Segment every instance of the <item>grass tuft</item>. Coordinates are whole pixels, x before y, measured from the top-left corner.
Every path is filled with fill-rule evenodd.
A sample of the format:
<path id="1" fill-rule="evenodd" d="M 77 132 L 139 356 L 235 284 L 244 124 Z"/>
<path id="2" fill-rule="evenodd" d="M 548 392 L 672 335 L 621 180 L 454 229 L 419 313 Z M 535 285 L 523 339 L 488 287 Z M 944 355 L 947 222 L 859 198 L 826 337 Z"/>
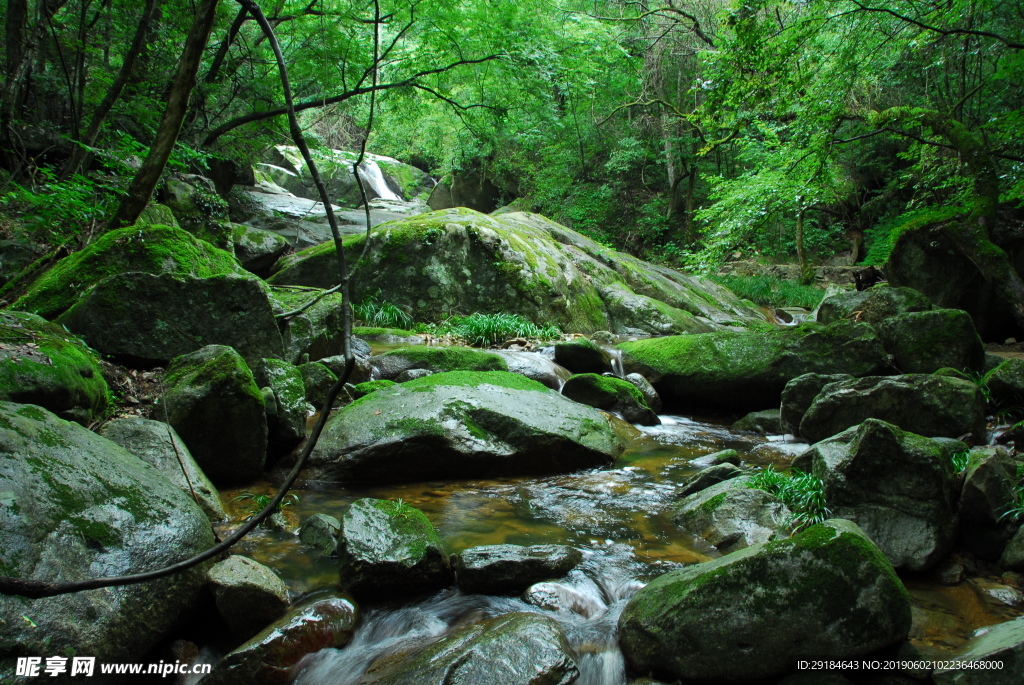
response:
<path id="1" fill-rule="evenodd" d="M 770 466 L 752 478 L 748 484 L 750 488 L 761 489 L 777 496 L 793 513 L 789 522 L 795 532 L 827 520 L 831 513 L 825 505 L 825 500 L 822 481 L 813 475 L 794 469 L 787 474 L 775 470 Z"/>
<path id="2" fill-rule="evenodd" d="M 755 276 L 720 275 L 710 277 L 715 282 L 730 290 L 740 298 L 749 300 L 761 306 L 770 307 L 801 307 L 813 309 L 819 305 L 824 296 L 824 291 L 812 286 L 803 285 L 796 281 L 790 281 L 767 275 Z"/>
<path id="3" fill-rule="evenodd" d="M 548 339 L 561 337 L 561 331 L 555 326 L 539 326 L 530 322 L 515 314 L 487 314 L 476 313 L 466 317 L 456 317 L 440 325 L 436 332 L 440 334 L 448 334 L 464 338 L 471 346 L 488 347 L 518 337 Z"/>
<path id="4" fill-rule="evenodd" d="M 370 327 L 407 329 L 413 325 L 412 317 L 398 306 L 386 301 L 380 300 L 381 292 L 379 289 L 375 295 L 366 295 L 361 303 L 353 307 L 355 318 L 364 325 Z"/>

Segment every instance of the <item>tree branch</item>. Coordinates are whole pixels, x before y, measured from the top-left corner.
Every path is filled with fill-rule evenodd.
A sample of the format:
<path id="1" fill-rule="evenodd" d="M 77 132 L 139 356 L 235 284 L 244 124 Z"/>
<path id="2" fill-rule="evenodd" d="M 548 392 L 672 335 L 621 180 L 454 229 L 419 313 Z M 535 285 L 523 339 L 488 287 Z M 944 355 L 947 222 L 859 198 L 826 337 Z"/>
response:
<path id="1" fill-rule="evenodd" d="M 889 15 L 925 30 L 945 36 L 963 35 L 990 38 L 1002 43 L 1012 49 L 1019 50 L 1024 49 L 1024 43 L 1013 40 L 992 32 L 970 29 L 948 28 L 940 28 L 901 14 L 889 8 L 868 7 L 857 0 L 849 0 L 862 11 L 873 13 L 880 13 Z"/>

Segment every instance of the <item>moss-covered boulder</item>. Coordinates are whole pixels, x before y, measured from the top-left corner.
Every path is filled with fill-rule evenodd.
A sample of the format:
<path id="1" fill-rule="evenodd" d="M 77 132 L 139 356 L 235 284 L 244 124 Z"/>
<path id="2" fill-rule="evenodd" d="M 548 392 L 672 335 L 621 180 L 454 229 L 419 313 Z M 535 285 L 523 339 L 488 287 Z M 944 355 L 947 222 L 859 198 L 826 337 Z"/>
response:
<path id="1" fill-rule="evenodd" d="M 809 373 L 797 377 L 789 381 L 783 389 L 781 400 L 780 418 L 786 428 L 793 433 L 799 433 L 799 427 L 804 415 L 823 388 L 830 383 L 853 380 L 853 376 L 846 374 L 825 374 Z"/>
<path id="2" fill-rule="evenodd" d="M 619 641 L 627 660 L 637 672 L 651 673 L 665 680 L 736 681 L 776 676 L 795 669 L 797 659 L 810 657 L 847 660 L 905 640 L 911 627 L 911 609 L 908 594 L 890 564 L 856 525 L 835 518 L 788 539 L 759 544 L 709 562 L 694 565 L 657 577 L 630 600 L 619 620 Z"/>
<path id="3" fill-rule="evenodd" d="M 284 320 L 282 335 L 285 359 L 296 364 L 308 356 L 308 362 L 343 354 L 343 328 L 342 297 L 340 293 L 334 293 L 323 297 L 310 307 Z M 274 289 L 273 302 L 276 314 L 295 311 L 314 300 L 323 291 Z"/>
<path id="4" fill-rule="evenodd" d="M 402 373 L 414 369 L 423 369 L 435 373 L 454 371 L 509 371 L 508 363 L 501 355 L 485 351 L 461 347 L 431 347 L 418 346 L 399 348 L 371 358 L 371 365 L 377 369 L 381 379 L 394 380 Z"/>
<path id="5" fill-rule="evenodd" d="M 164 382 L 166 389 L 164 400 L 169 422 L 182 438 L 204 472 L 217 485 L 245 483 L 260 476 L 265 465 L 268 433 L 264 399 L 243 359 L 230 347 L 211 345 L 174 360 L 168 368 Z"/>
<path id="6" fill-rule="evenodd" d="M 271 569 L 249 558 L 239 555 L 232 555 L 210 568 L 207 577 L 218 611 L 234 634 L 241 640 L 249 639 L 284 614 L 289 604 L 289 596 L 287 586 Z"/>
<path id="7" fill-rule="evenodd" d="M 151 202 L 144 209 L 135 223 L 136 226 L 162 225 L 181 228 L 172 210 L 167 205 Z"/>
<path id="8" fill-rule="evenodd" d="M 14 304 L 14 308 L 37 313 L 49 320 L 69 309 L 92 285 L 115 274 L 137 272 L 206 278 L 217 275 L 245 273 L 230 254 L 196 238 L 182 229 L 159 225 L 145 226 L 136 225 L 105 233 L 83 250 L 66 257 L 34 282 L 27 293 Z"/>
<path id="9" fill-rule="evenodd" d="M 218 490 L 201 470 L 185 444 L 172 427 L 165 423 L 142 418 L 115 418 L 105 423 L 99 431 L 102 436 L 116 443 L 143 461 L 155 467 L 170 482 L 196 501 L 211 520 L 220 521 L 227 517 Z"/>
<path id="10" fill-rule="evenodd" d="M 984 380 L 994 402 L 1004 407 L 1011 407 L 1017 405 L 1024 405 L 1024 359 L 1007 359 L 986 374 Z"/>
<path id="11" fill-rule="evenodd" d="M 39 405 L 63 417 L 87 425 L 104 417 L 108 404 L 109 391 L 97 359 L 75 336 L 35 315 L 12 311 L 0 312 L 0 400 Z"/>
<path id="12" fill-rule="evenodd" d="M 508 544 L 475 547 L 462 551 L 455 558 L 455 569 L 459 587 L 465 593 L 518 594 L 537 582 L 563 577 L 582 562 L 582 554 L 579 550 L 563 545 L 544 545 L 524 546 Z"/>
<path id="13" fill-rule="evenodd" d="M 358 621 L 358 609 L 351 599 L 345 596 L 314 596 L 291 608 L 286 615 L 268 626 L 251 639 L 221 659 L 203 680 L 204 685 L 288 685 L 294 678 L 293 667 L 305 656 L 326 648 L 340 648 L 348 643 Z"/>
<path id="14" fill-rule="evenodd" d="M 209 344 L 229 345 L 253 363 L 263 356 L 281 356 L 281 339 L 268 299 L 265 285 L 253 276 L 222 275 L 209 278 L 199 278 L 131 272 L 113 276 L 99 282 L 57 320 L 103 354 L 118 358 L 128 364 L 147 366 L 166 364 L 169 360 Z"/>
<path id="15" fill-rule="evenodd" d="M 36 406 L 0 402 L 0 575 L 36 580 L 62 582 L 146 572 L 175 563 L 208 549 L 215 543 L 208 519 L 198 506 L 160 473 L 114 443 Z M 131 661 L 146 653 L 203 601 L 206 569 L 202 566 L 171 576 L 141 584 L 95 590 L 36 600 L 0 595 L 0 682 L 14 682 L 15 656 L 90 655 L 105 663 Z"/>
<path id="16" fill-rule="evenodd" d="M 985 435 L 985 405 L 983 397 L 975 384 L 958 378 L 919 374 L 898 376 L 873 376 L 825 385 L 801 420 L 800 432 L 813 443 L 835 435 L 870 418 L 881 419 L 911 432 L 930 437 L 958 438 L 969 433 L 983 439 Z"/>
<path id="17" fill-rule="evenodd" d="M 337 550 L 340 568 L 340 586 L 358 596 L 413 594 L 442 588 L 451 584 L 454 579 L 448 558 L 430 522 L 422 512 L 406 503 L 365 498 L 354 501 L 342 517 Z"/>
<path id="18" fill-rule="evenodd" d="M 359 399 L 379 390 L 385 389 L 396 385 L 395 381 L 381 379 L 383 380 L 368 381 L 351 386 L 346 386 L 345 391 L 348 396 L 353 400 Z"/>
<path id="19" fill-rule="evenodd" d="M 624 376 L 624 380 L 632 384 L 640 391 L 651 410 L 657 413 L 661 411 L 663 407 L 663 403 L 660 396 L 651 384 L 645 377 L 638 373 L 629 373 Z"/>
<path id="20" fill-rule="evenodd" d="M 661 424 L 660 419 L 647 405 L 642 393 L 632 384 L 622 379 L 590 373 L 583 373 L 571 377 L 564 385 L 561 391 L 563 395 L 576 402 L 607 411 L 618 412 L 628 422 L 651 426 Z"/>
<path id="21" fill-rule="evenodd" d="M 559 342 L 554 345 L 554 361 L 575 374 L 583 374 L 587 373 L 600 374 L 613 371 L 610 352 L 584 337 L 571 340 Z"/>
<path id="22" fill-rule="evenodd" d="M 956 538 L 957 524 L 951 455 L 967 447 L 955 441 L 936 441 L 917 435 L 876 419 L 869 419 L 862 424 L 814 446 L 809 453 L 810 472 L 823 481 L 825 504 L 833 515 L 853 521 L 859 525 L 896 568 L 917 571 L 927 570 L 948 553 Z"/>
<path id="23" fill-rule="evenodd" d="M 420 335 L 404 329 L 373 327 L 358 327 L 353 327 L 353 335 L 368 342 L 375 343 L 392 344 L 415 345 L 423 344 L 424 340 Z"/>
<path id="24" fill-rule="evenodd" d="M 984 368 L 984 348 L 970 317 L 965 311 L 949 309 L 934 310 L 895 315 L 877 323 L 875 327 L 887 352 L 892 355 L 895 367 L 904 373 L 931 373 L 946 367 L 981 373 Z"/>
<path id="25" fill-rule="evenodd" d="M 234 255 L 244 269 L 258 275 L 263 276 L 269 275 L 271 268 L 276 262 L 290 247 L 287 240 L 283 236 L 271 231 L 242 224 L 230 224 L 231 233 Z"/>
<path id="26" fill-rule="evenodd" d="M 689 333 L 715 326 L 765 320 L 756 310 L 713 282 L 652 265 L 601 245 L 539 215 L 516 212 L 491 217 L 465 208 L 453 208 L 382 224 L 370 235 L 366 253 L 353 272 L 352 290 L 355 300 L 380 292 L 381 299 L 408 309 L 415 320 L 441 320 L 456 311 L 504 312 L 518 314 L 531 321 L 558 325 L 562 330 L 585 333 L 601 330 L 625 333 Z M 333 244 L 326 243 L 280 260 L 280 271 L 269 278 L 272 283 L 332 288 L 337 282 Z M 353 254 L 362 254 L 367 237 L 360 235 L 346 238 L 346 248 Z"/>
<path id="27" fill-rule="evenodd" d="M 890 317 L 913 312 L 923 312 L 932 309 L 932 304 L 928 297 L 911 288 L 882 286 L 860 291 L 849 291 L 830 295 L 823 300 L 817 311 L 817 321 L 827 324 L 844 319 L 851 318 L 871 324 L 876 324 Z"/>
<path id="28" fill-rule="evenodd" d="M 454 372 L 438 374 L 379 390 L 356 401 L 332 416 L 311 456 L 309 476 L 334 482 L 416 480 L 555 473 L 606 465 L 622 452 L 623 446 L 607 415 L 568 399 L 531 380 L 506 372 Z"/>
<path id="29" fill-rule="evenodd" d="M 726 462 L 713 464 L 686 480 L 677 494 L 680 497 L 686 497 L 702 491 L 714 485 L 737 477 L 743 474 L 743 470 L 733 463 Z"/>
<path id="30" fill-rule="evenodd" d="M 782 424 L 780 409 L 776 408 L 759 411 L 749 413 L 734 423 L 731 428 L 738 430 L 759 433 L 763 435 L 778 435 L 786 432 L 786 427 Z"/>
<path id="31" fill-rule="evenodd" d="M 778 497 L 763 490 L 748 487 L 749 477 L 741 476 L 726 479 L 685 497 L 676 508 L 671 521 L 684 531 L 701 538 L 725 554 L 774 539 L 789 529 L 789 519 L 792 513 Z"/>
<path id="32" fill-rule="evenodd" d="M 486 683 L 490 685 L 568 685 L 577 680 L 579 673 L 575 655 L 562 629 L 554 619 L 539 614 L 522 612 L 506 614 L 461 627 L 428 646 L 398 655 L 381 657 L 358 682 L 362 685 L 442 685 L 449 683 Z"/>
<path id="33" fill-rule="evenodd" d="M 278 448 L 290 448 L 305 438 L 307 413 L 305 386 L 300 371 L 294 366 L 280 359 L 262 359 L 253 369 L 254 380 L 260 388 L 269 387 L 273 393 L 277 410 L 273 419 L 268 417 L 268 440 Z"/>
<path id="34" fill-rule="evenodd" d="M 307 518 L 302 524 L 299 534 L 300 541 L 305 545 L 315 548 L 325 555 L 335 555 L 338 545 L 338 539 L 342 523 L 336 518 L 327 514 L 317 513 Z"/>
<path id="35" fill-rule="evenodd" d="M 973 662 L 959 667 L 938 669 L 931 674 L 936 685 L 1017 685 L 1024 670 L 1024 617 L 1010 621 L 1001 623 L 983 629 L 954 654 L 950 656 L 950 661 Z M 997 664 L 1001 664 L 1001 668 L 993 668 Z"/>
<path id="36" fill-rule="evenodd" d="M 958 513 L 960 521 L 960 532 L 958 546 L 987 561 L 995 561 L 999 559 L 1016 528 L 1004 515 L 1016 503 L 1016 465 L 1007 449 L 1003 447 L 974 448 L 970 453 L 964 475 L 958 503 Z"/>
<path id="37" fill-rule="evenodd" d="M 807 373 L 833 374 L 842 373 L 860 376 L 882 373 L 888 368 L 886 354 L 874 330 L 866 324 L 843 321 L 827 326 L 812 324 L 774 330 L 741 332 L 725 331 L 704 334 L 655 338 L 622 343 L 624 370 L 629 373 L 636 372 L 648 378 L 668 406 L 700 409 L 719 408 L 737 411 L 753 411 L 778 404 L 787 381 Z"/>
<path id="38" fill-rule="evenodd" d="M 554 390 L 559 390 L 572 374 L 568 370 L 555 363 L 551 359 L 533 352 L 506 350 L 495 350 L 495 353 L 504 358 L 510 372 L 519 374 L 536 381 Z"/>
<path id="39" fill-rule="evenodd" d="M 330 390 L 339 378 L 324 365 L 316 362 L 310 362 L 297 367 L 302 378 L 306 393 L 306 401 L 313 405 L 318 411 L 322 409 Z"/>

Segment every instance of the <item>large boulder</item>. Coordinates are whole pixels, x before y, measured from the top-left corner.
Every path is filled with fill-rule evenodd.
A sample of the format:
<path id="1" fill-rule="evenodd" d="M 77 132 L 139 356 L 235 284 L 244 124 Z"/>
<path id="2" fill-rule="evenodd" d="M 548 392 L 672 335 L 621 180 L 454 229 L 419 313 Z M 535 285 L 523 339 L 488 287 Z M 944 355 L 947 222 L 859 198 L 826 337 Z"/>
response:
<path id="1" fill-rule="evenodd" d="M 365 498 L 354 501 L 342 517 L 337 550 L 340 568 L 340 586 L 358 596 L 409 594 L 439 589 L 448 586 L 454 579 L 448 558 L 430 522 L 420 510 L 401 502 Z"/>
<path id="2" fill-rule="evenodd" d="M 934 310 L 902 314 L 890 317 L 874 325 L 886 350 L 892 355 L 895 367 L 904 373 L 932 373 L 943 368 L 981 372 L 984 368 L 984 349 L 970 316 L 961 310 L 935 309 Z"/>
<path id="3" fill-rule="evenodd" d="M 13 311 L 0 312 L 0 400 L 13 402 L 39 405 L 65 418 L 87 425 L 102 418 L 107 408 L 109 391 L 98 362 L 92 353 L 74 335 L 36 315 Z"/>
<path id="4" fill-rule="evenodd" d="M 961 663 L 951 664 L 954 668 L 941 668 L 933 672 L 932 676 L 936 685 L 1017 685 L 1024 670 L 1024 617 L 1002 623 L 984 629 L 981 633 L 969 641 L 948 660 Z"/>
<path id="5" fill-rule="evenodd" d="M 909 596 L 890 564 L 858 527 L 848 521 L 832 519 L 785 540 L 763 543 L 708 562 L 693 565 L 658 577 L 630 599 L 619 620 L 619 641 L 628 662 L 639 672 L 652 673 L 667 680 L 750 680 L 780 675 L 794 668 L 799 658 L 852 659 L 906 639 L 912 623 Z"/>
<path id="6" fill-rule="evenodd" d="M 343 354 L 343 325 L 342 294 L 334 293 L 323 297 L 301 312 L 285 319 L 282 334 L 284 349 L 283 358 L 297 365 L 308 355 L 307 361 L 317 361 L 324 358 Z M 318 297 L 323 291 L 275 289 L 272 297 L 276 315 L 298 310 Z"/>
<path id="7" fill-rule="evenodd" d="M 355 401 L 330 418 L 310 459 L 309 476 L 333 482 L 415 480 L 554 473 L 609 464 L 623 451 L 623 444 L 607 415 L 570 400 L 536 382 L 508 372 L 444 372 L 379 390 Z"/>
<path id="8" fill-rule="evenodd" d="M 328 648 L 340 648 L 349 643 L 358 620 L 357 606 L 346 596 L 315 596 L 290 609 L 287 614 L 265 628 L 248 641 L 221 659 L 210 674 L 202 679 L 203 685 L 287 685 L 294 679 L 293 668 L 303 656 Z"/>
<path id="9" fill-rule="evenodd" d="M 980 558 L 992 561 L 998 560 L 1015 529 L 1003 515 L 1016 503 L 1016 465 L 1007 449 L 1000 447 L 989 447 L 972 449 L 964 474 L 958 509 L 961 526 L 959 546 Z"/>
<path id="10" fill-rule="evenodd" d="M 541 383 L 547 387 L 557 391 L 561 388 L 571 375 L 569 371 L 555 363 L 551 360 L 537 353 L 507 350 L 495 350 L 495 353 L 503 357 L 510 372 L 516 373 Z"/>
<path id="11" fill-rule="evenodd" d="M 818 307 L 816 317 L 820 323 L 827 324 L 844 319 L 851 318 L 871 324 L 876 324 L 891 317 L 907 313 L 929 311 L 932 307 L 932 302 L 924 295 L 913 288 L 880 286 L 860 291 L 846 291 L 827 296 Z"/>
<path id="12" fill-rule="evenodd" d="M 172 427 L 166 423 L 142 418 L 128 417 L 114 419 L 105 423 L 99 431 L 102 436 L 116 443 L 143 461 L 155 467 L 171 483 L 194 499 L 211 520 L 218 521 L 227 517 L 218 491 L 199 467 L 185 444 Z"/>
<path id="13" fill-rule="evenodd" d="M 651 426 L 661 424 L 660 419 L 648 406 L 641 392 L 632 384 L 619 378 L 604 376 L 592 373 L 583 373 L 571 377 L 562 388 L 562 394 L 572 400 L 598 409 L 620 413 L 627 422 Z"/>
<path id="14" fill-rule="evenodd" d="M 575 374 L 595 373 L 600 374 L 613 371 L 610 352 L 584 337 L 571 340 L 559 342 L 554 345 L 554 361 Z"/>
<path id="15" fill-rule="evenodd" d="M 211 567 L 207 576 L 218 611 L 234 634 L 243 640 L 247 640 L 285 613 L 289 603 L 288 587 L 270 568 L 241 555 L 232 555 Z"/>
<path id="16" fill-rule="evenodd" d="M 160 473 L 114 443 L 36 406 L 0 402 L 0 575 L 45 581 L 69 582 L 101 576 L 129 575 L 161 568 L 205 551 L 215 543 L 208 519 L 198 506 Z M 33 600 L 11 595 L 0 597 L 0 681 L 13 682 L 15 656 L 89 655 L 104 663 L 136 660 L 154 646 L 203 601 L 206 567 L 202 565 L 155 581 Z"/>
<path id="17" fill-rule="evenodd" d="M 265 465 L 268 434 L 264 399 L 243 359 L 230 347 L 211 345 L 172 361 L 164 381 L 166 388 L 164 402 L 169 422 L 188 446 L 197 463 L 212 481 L 219 485 L 244 483 L 261 476 Z"/>
<path id="18" fill-rule="evenodd" d="M 725 331 L 704 334 L 655 338 L 623 343 L 618 346 L 623 352 L 623 365 L 626 372 L 637 372 L 647 377 L 667 404 L 704 410 L 714 407 L 737 411 L 752 411 L 779 404 L 782 391 L 789 380 L 807 373 L 831 374 L 840 373 L 862 376 L 883 373 L 888 366 L 886 354 L 874 330 L 866 324 L 842 321 L 828 326 L 812 324 L 766 331 L 733 332 Z"/>
<path id="19" fill-rule="evenodd" d="M 313 405 L 318 411 L 322 409 L 330 390 L 339 378 L 328 368 L 319 362 L 310 362 L 297 367 L 302 378 L 306 393 L 306 401 Z"/>
<path id="20" fill-rule="evenodd" d="M 854 521 L 872 540 L 896 568 L 917 571 L 927 570 L 947 554 L 956 539 L 957 521 L 951 456 L 954 452 L 967 449 L 965 445 L 952 441 L 935 441 L 906 431 L 878 419 L 868 419 L 862 424 L 814 446 L 807 457 L 811 472 L 822 480 L 826 507 L 836 516 Z"/>
<path id="21" fill-rule="evenodd" d="M 840 374 L 826 375 L 814 373 L 810 373 L 796 377 L 787 383 L 782 391 L 780 417 L 785 427 L 795 433 L 799 432 L 800 423 L 804 415 L 823 388 L 830 383 L 853 380 L 853 376 L 846 374 Z"/>
<path id="22" fill-rule="evenodd" d="M 825 385 L 801 420 L 800 432 L 813 443 L 837 434 L 870 418 L 881 419 L 911 432 L 930 437 L 958 438 L 969 433 L 983 439 L 985 435 L 985 405 L 983 397 L 976 385 L 969 381 L 949 376 L 913 374 L 893 377 L 875 376 Z"/>
<path id="23" fill-rule="evenodd" d="M 457 683 L 499 685 L 568 685 L 578 678 L 577 658 L 559 624 L 548 616 L 523 612 L 506 614 L 459 628 L 430 645 L 407 654 L 380 658 L 358 681 L 359 685 L 444 685 Z"/>
<path id="24" fill-rule="evenodd" d="M 380 225 L 370 236 L 365 257 L 356 265 L 351 286 L 355 300 L 379 292 L 382 299 L 407 309 L 415 320 L 441 320 L 455 311 L 504 312 L 518 314 L 534 322 L 556 324 L 563 330 L 586 333 L 601 330 L 625 333 L 679 333 L 707 330 L 709 326 L 764 321 L 760 313 L 717 284 L 651 264 L 610 249 L 538 215 L 515 212 L 496 217 L 457 207 Z M 331 288 L 337 283 L 334 246 L 326 243 L 280 260 L 280 271 L 270 278 L 271 283 Z M 346 249 L 361 255 L 368 238 L 360 235 L 346 238 Z"/>
<path id="25" fill-rule="evenodd" d="M 436 373 L 454 371 L 509 371 L 508 361 L 501 355 L 485 351 L 459 347 L 433 347 L 418 346 L 399 348 L 371 358 L 370 363 L 377 371 L 376 378 L 394 381 L 402 373 L 411 370 L 421 369 Z"/>
<path id="26" fill-rule="evenodd" d="M 263 359 L 253 369 L 254 380 L 260 388 L 269 387 L 273 394 L 276 407 L 275 415 L 268 418 L 268 439 L 276 446 L 287 448 L 293 446 L 305 437 L 307 413 L 305 385 L 300 371 L 294 366 L 280 359 Z"/>
<path id="27" fill-rule="evenodd" d="M 230 224 L 231 233 L 234 255 L 244 269 L 260 276 L 269 275 L 271 269 L 276 262 L 290 247 L 287 240 L 282 236 L 274 232 L 242 224 Z"/>
<path id="28" fill-rule="evenodd" d="M 459 587 L 463 592 L 495 594 L 508 593 L 518 594 L 535 583 L 564 576 L 582 562 L 582 555 L 579 550 L 561 545 L 545 545 L 523 546 L 508 544 L 475 547 L 463 551 L 455 557 L 455 569 Z"/>
<path id="29" fill-rule="evenodd" d="M 1024 359 L 1012 358 L 1004 361 L 985 375 L 984 380 L 986 386 L 991 394 L 992 400 L 1001 407 L 1012 407 L 1018 405 L 1024 405 Z"/>
<path id="30" fill-rule="evenodd" d="M 672 519 L 674 523 L 686 532 L 701 538 L 725 554 L 775 539 L 779 534 L 788 531 L 791 512 L 779 498 L 764 490 L 748 487 L 749 477 L 740 476 L 726 479 L 687 496 L 678 505 Z"/>
<path id="31" fill-rule="evenodd" d="M 84 249 L 65 258 L 34 281 L 27 293 L 13 304 L 16 309 L 34 312 L 48 319 L 54 318 L 76 303 L 88 289 L 103 279 L 119 273 L 136 272 L 205 278 L 226 274 L 245 274 L 243 270 L 229 253 L 219 249 L 181 229 L 161 225 L 143 226 L 138 225 L 106 232 Z"/>

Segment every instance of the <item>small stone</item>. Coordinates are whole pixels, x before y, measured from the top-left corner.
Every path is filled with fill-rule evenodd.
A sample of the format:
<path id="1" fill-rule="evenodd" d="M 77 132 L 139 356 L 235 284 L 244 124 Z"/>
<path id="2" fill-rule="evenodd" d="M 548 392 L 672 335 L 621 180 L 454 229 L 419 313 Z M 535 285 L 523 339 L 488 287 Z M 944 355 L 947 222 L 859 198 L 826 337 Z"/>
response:
<path id="1" fill-rule="evenodd" d="M 319 513 L 311 516 L 305 521 L 299 533 L 300 541 L 304 544 L 314 547 L 325 555 L 332 555 L 336 553 L 341 523 L 337 518 L 325 514 Z"/>
<path id="2" fill-rule="evenodd" d="M 244 556 L 234 555 L 212 567 L 207 576 L 212 588 L 218 611 L 235 634 L 242 639 L 250 638 L 284 613 L 289 603 L 287 586 L 271 569 Z"/>

